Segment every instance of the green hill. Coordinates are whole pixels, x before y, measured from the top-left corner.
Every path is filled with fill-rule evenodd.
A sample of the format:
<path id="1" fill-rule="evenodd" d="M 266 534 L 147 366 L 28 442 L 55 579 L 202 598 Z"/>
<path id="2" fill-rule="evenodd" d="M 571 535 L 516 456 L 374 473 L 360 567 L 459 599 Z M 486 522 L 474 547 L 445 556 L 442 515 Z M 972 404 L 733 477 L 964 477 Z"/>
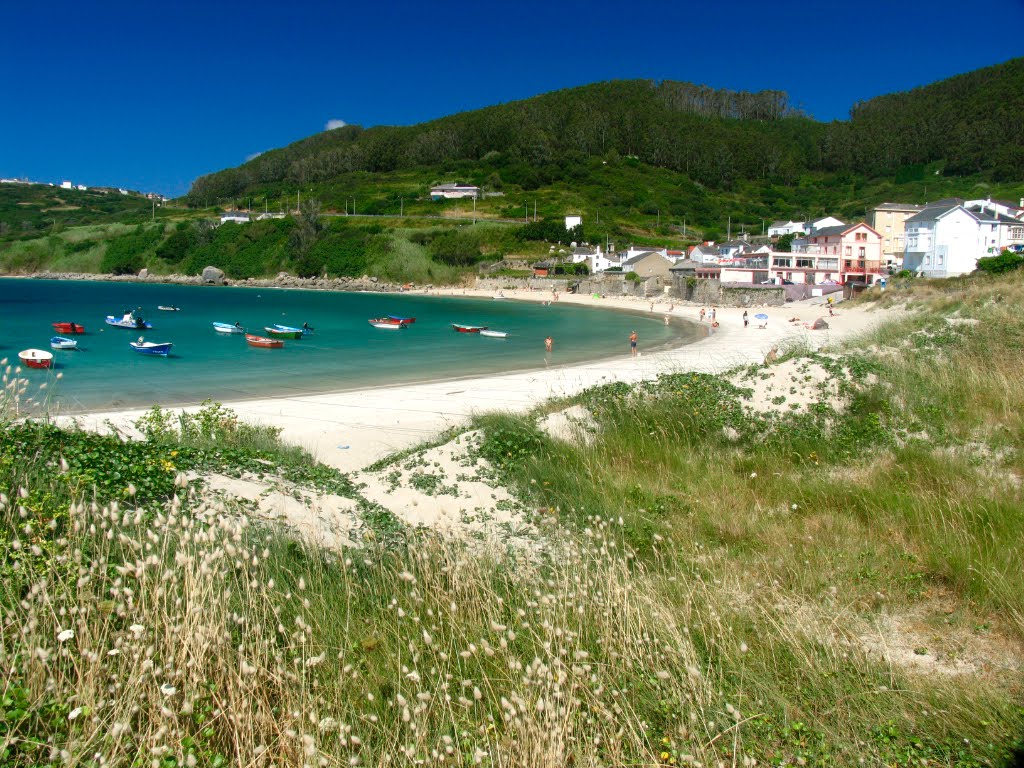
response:
<path id="1" fill-rule="evenodd" d="M 793 187 L 837 188 L 861 209 L 889 190 L 871 181 L 921 181 L 926 169 L 943 180 L 975 176 L 973 183 L 1024 180 L 1021 116 L 1024 112 L 1024 59 L 1017 59 L 907 92 L 880 97 L 854 106 L 849 121 L 821 124 L 792 109 L 784 92 L 749 93 L 715 90 L 686 83 L 635 80 L 598 83 L 455 115 L 411 127 L 347 127 L 325 132 L 262 155 L 241 166 L 199 178 L 188 194 L 190 204 L 200 206 L 251 196 L 272 198 L 309 187 L 327 206 L 348 207 L 349 197 L 362 198 L 366 213 L 400 195 L 423 196 L 429 183 L 456 178 L 509 194 L 540 192 L 563 185 L 579 191 L 578 206 L 610 206 L 609 214 L 627 218 L 636 213 L 693 211 L 690 221 L 714 227 L 729 195 L 739 193 L 748 201 L 767 196 L 771 202 L 768 217 L 836 204 L 827 194 L 801 195 Z M 673 188 L 648 196 L 644 178 L 629 179 L 617 198 L 607 194 L 603 169 L 626 158 L 642 167 L 667 171 Z M 510 215 L 521 209 L 517 203 L 491 206 Z M 711 198 L 709 206 L 694 204 L 700 198 Z"/>

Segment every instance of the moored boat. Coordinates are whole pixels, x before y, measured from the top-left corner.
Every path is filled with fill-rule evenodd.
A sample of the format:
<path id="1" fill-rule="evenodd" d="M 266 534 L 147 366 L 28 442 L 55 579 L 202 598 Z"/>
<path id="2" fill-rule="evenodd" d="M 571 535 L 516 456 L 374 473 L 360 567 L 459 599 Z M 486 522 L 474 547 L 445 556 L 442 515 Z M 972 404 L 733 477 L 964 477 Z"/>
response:
<path id="1" fill-rule="evenodd" d="M 85 329 L 82 325 L 72 322 L 53 322 L 52 326 L 55 332 L 59 334 L 70 335 L 77 335 L 85 333 Z"/>
<path id="2" fill-rule="evenodd" d="M 52 349 L 63 350 L 72 350 L 77 348 L 77 340 L 76 340 L 61 336 L 53 336 L 50 340 L 50 345 Z"/>
<path id="3" fill-rule="evenodd" d="M 213 322 L 212 324 L 216 332 L 226 334 L 240 334 L 245 333 L 245 330 L 239 323 L 231 324 L 219 322 Z"/>
<path id="4" fill-rule="evenodd" d="M 271 337 L 281 339 L 298 339 L 302 337 L 303 333 L 301 329 L 283 329 L 276 326 L 264 327 L 265 332 Z"/>
<path id="5" fill-rule="evenodd" d="M 400 330 L 406 328 L 407 324 L 396 322 L 388 316 L 384 318 L 372 318 L 367 321 L 374 327 L 377 328 L 392 330 Z"/>
<path id="6" fill-rule="evenodd" d="M 307 324 L 309 323 L 305 323 L 300 327 L 294 327 L 281 324 L 273 324 L 272 327 L 282 332 L 297 333 L 301 336 L 310 334 L 314 329 Z"/>
<path id="7" fill-rule="evenodd" d="M 488 330 L 486 326 L 475 326 L 452 323 L 452 326 L 455 331 L 462 333 L 479 333 L 484 330 Z"/>
<path id="8" fill-rule="evenodd" d="M 157 309 L 163 311 L 173 311 L 175 312 L 180 311 L 180 308 L 176 306 L 172 306 L 158 305 Z"/>
<path id="9" fill-rule="evenodd" d="M 246 334 L 245 337 L 248 344 L 255 347 L 266 348 L 282 348 L 284 345 L 284 341 L 280 339 L 267 338 L 252 334 Z"/>
<path id="10" fill-rule="evenodd" d="M 507 338 L 507 332 L 485 329 L 481 329 L 479 332 L 481 336 L 491 337 L 496 338 Z"/>
<path id="11" fill-rule="evenodd" d="M 129 345 L 137 352 L 144 355 L 157 356 L 168 356 L 173 345 L 171 342 L 163 343 L 145 342 L 142 336 L 137 342 L 129 342 Z"/>
<path id="12" fill-rule="evenodd" d="M 110 316 L 106 316 L 105 322 L 114 327 L 137 330 L 146 329 L 151 329 L 152 325 L 143 319 L 141 315 L 137 314 L 133 311 L 129 311 L 124 313 L 122 317 Z"/>
<path id="13" fill-rule="evenodd" d="M 53 360 L 53 353 L 48 351 L 37 349 L 27 349 L 19 352 L 19 360 L 26 366 L 30 368 L 43 369 L 50 368 Z"/>
<path id="14" fill-rule="evenodd" d="M 387 315 L 386 318 L 398 323 L 404 325 L 415 323 L 416 319 L 415 317 L 403 317 L 391 315 Z"/>

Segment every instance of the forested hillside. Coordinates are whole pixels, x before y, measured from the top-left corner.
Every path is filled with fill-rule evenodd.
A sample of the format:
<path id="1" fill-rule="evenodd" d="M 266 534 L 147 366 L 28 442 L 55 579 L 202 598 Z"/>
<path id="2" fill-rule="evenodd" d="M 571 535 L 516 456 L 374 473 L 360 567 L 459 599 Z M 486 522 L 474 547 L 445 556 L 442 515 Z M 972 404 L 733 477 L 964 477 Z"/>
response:
<path id="1" fill-rule="evenodd" d="M 574 177 L 588 158 L 630 156 L 648 165 L 681 173 L 692 181 L 712 189 L 729 189 L 746 180 L 791 185 L 803 174 L 846 172 L 868 177 L 920 172 L 912 167 L 939 162 L 945 175 L 987 174 L 1000 181 L 1024 180 L 1024 58 L 902 93 L 884 96 L 853 106 L 850 120 L 823 125 L 792 110 L 783 92 L 738 93 L 667 81 L 617 81 L 594 84 L 456 115 L 411 127 L 339 128 L 266 153 L 241 166 L 199 178 L 188 195 L 191 205 L 201 206 L 248 193 L 326 181 L 353 172 L 385 173 L 414 169 L 465 170 L 496 189 L 508 185 L 527 191 Z"/>

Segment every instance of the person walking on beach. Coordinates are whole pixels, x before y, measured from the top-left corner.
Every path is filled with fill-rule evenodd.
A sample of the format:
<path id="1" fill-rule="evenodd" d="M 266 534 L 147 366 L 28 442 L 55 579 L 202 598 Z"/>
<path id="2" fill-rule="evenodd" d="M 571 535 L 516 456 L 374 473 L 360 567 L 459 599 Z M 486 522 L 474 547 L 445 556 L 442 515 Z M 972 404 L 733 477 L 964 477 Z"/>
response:
<path id="1" fill-rule="evenodd" d="M 743 324 L 745 328 L 748 327 L 749 323 L 749 319 L 747 310 L 745 310 L 742 316 Z"/>
<path id="2" fill-rule="evenodd" d="M 638 333 L 634 330 L 632 330 L 629 338 L 631 353 L 631 357 L 636 357 L 637 353 Z"/>
<path id="3" fill-rule="evenodd" d="M 710 319 L 712 323 L 714 323 L 716 319 L 716 309 L 713 307 L 710 312 Z"/>
<path id="4" fill-rule="evenodd" d="M 702 322 L 705 320 L 705 310 L 703 307 L 700 309 L 699 316 L 699 321 Z"/>
<path id="5" fill-rule="evenodd" d="M 550 335 L 545 338 L 545 348 L 546 352 L 552 352 L 553 348 L 553 339 Z"/>

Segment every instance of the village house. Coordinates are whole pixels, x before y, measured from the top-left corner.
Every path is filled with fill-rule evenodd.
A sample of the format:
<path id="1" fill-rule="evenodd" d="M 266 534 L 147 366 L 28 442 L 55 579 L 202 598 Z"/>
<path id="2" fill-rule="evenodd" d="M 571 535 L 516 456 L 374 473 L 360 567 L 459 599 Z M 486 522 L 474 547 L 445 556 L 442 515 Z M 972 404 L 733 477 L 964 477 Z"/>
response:
<path id="1" fill-rule="evenodd" d="M 745 240 L 734 239 L 720 244 L 717 247 L 718 260 L 719 262 L 746 254 L 753 250 L 753 246 Z"/>
<path id="2" fill-rule="evenodd" d="M 1024 243 L 1024 221 L 995 211 L 990 201 L 971 201 L 970 209 L 954 199 L 930 205 L 906 221 L 906 244 L 902 268 L 927 277 L 949 277 L 967 274 L 975 269 L 979 258 L 997 255 L 1003 250 Z"/>
<path id="3" fill-rule="evenodd" d="M 453 183 L 444 183 L 432 187 L 430 191 L 431 200 L 458 199 L 479 199 L 481 191 L 480 188 L 476 186 Z"/>
<path id="4" fill-rule="evenodd" d="M 719 260 L 717 245 L 711 241 L 700 245 L 690 247 L 687 255 L 689 259 L 702 263 L 709 264 L 717 264 Z"/>
<path id="5" fill-rule="evenodd" d="M 622 272 L 627 273 L 633 272 L 644 279 L 655 277 L 661 277 L 666 278 L 670 276 L 670 270 L 673 265 L 672 260 L 659 251 L 650 251 L 640 253 L 622 261 Z"/>
<path id="6" fill-rule="evenodd" d="M 845 224 L 840 220 L 831 216 L 827 216 L 816 220 L 805 222 L 807 228 L 803 231 L 808 235 L 810 235 L 822 228 L 839 226 Z"/>
<path id="7" fill-rule="evenodd" d="M 769 227 L 767 233 L 772 239 L 786 235 L 796 234 L 805 231 L 805 222 L 801 221 L 790 221 L 777 221 L 772 223 Z"/>
<path id="8" fill-rule="evenodd" d="M 883 265 L 890 269 L 897 269 L 902 268 L 903 255 L 905 248 L 905 221 L 923 210 L 924 206 L 911 204 L 885 202 L 877 206 L 871 211 L 870 224 L 882 237 L 882 249 Z"/>

